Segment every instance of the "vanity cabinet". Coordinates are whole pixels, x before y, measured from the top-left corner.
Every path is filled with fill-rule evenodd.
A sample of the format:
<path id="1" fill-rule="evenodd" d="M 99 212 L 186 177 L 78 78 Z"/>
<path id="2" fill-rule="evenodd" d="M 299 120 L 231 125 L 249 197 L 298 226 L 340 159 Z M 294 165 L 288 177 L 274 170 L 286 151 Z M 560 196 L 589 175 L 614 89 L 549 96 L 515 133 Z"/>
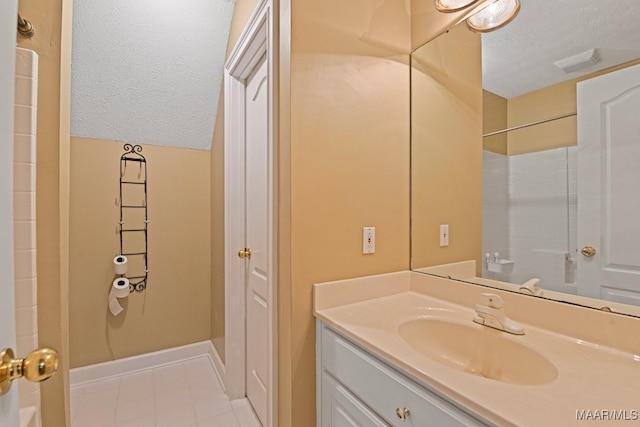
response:
<path id="1" fill-rule="evenodd" d="M 317 325 L 317 422 L 318 427 L 368 426 L 419 427 L 432 427 L 486 426 L 491 424 L 484 422 L 478 417 L 459 407 L 415 381 L 318 320 Z"/>

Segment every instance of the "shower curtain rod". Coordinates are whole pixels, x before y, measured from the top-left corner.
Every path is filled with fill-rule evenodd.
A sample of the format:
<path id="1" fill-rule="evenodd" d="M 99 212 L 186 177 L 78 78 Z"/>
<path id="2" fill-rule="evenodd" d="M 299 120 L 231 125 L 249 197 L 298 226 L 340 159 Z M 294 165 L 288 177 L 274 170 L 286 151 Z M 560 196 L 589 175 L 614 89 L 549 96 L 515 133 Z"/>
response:
<path id="1" fill-rule="evenodd" d="M 17 31 L 22 35 L 26 37 L 31 38 L 35 34 L 35 30 L 31 22 L 23 18 L 18 13 Z"/>
<path id="2" fill-rule="evenodd" d="M 577 115 L 577 113 L 569 113 L 551 118 L 529 123 L 509 128 L 489 133 L 481 135 L 483 137 L 487 137 L 496 135 L 504 133 L 511 131 L 529 127 L 536 125 L 542 124 L 561 119 Z"/>

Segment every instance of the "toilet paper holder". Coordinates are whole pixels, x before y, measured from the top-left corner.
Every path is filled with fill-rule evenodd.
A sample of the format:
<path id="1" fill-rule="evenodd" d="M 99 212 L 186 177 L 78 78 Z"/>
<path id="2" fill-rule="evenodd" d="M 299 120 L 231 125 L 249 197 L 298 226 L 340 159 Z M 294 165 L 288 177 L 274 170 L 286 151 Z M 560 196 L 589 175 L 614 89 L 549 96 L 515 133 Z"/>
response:
<path id="1" fill-rule="evenodd" d="M 141 292 L 145 290 L 148 283 L 148 276 L 149 272 L 148 261 L 148 226 L 149 222 L 148 215 L 147 171 L 147 162 L 145 158 L 141 153 L 142 149 L 141 145 L 134 145 L 126 143 L 124 146 L 125 153 L 120 157 L 120 195 L 119 199 L 120 219 L 118 223 L 120 240 L 120 257 L 143 257 L 144 270 L 135 275 L 126 277 L 130 283 L 130 292 L 134 291 Z M 144 238 L 144 250 L 131 251 L 129 252 L 125 250 L 125 235 L 137 235 L 142 234 Z M 123 195 L 129 191 L 134 191 L 135 188 L 143 188 L 143 197 L 141 203 L 129 203 L 125 204 Z M 126 225 L 127 221 L 127 217 L 132 218 L 136 218 L 132 213 L 142 210 L 143 214 L 143 222 L 129 228 Z M 127 166 L 130 161 L 139 164 L 139 170 L 137 176 L 131 177 L 132 173 L 127 173 Z M 130 223 L 135 221 L 130 218 Z M 119 276 L 125 277 L 124 273 Z"/>

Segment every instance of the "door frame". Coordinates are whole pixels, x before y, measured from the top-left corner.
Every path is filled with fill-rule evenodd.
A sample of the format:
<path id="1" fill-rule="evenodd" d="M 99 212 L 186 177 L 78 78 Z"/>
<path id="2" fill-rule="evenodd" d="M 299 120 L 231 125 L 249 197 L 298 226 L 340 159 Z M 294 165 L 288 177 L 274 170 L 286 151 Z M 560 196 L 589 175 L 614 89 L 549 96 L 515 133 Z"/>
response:
<path id="1" fill-rule="evenodd" d="M 237 284 L 246 284 L 246 263 L 236 255 L 245 245 L 244 236 L 245 224 L 244 209 L 245 187 L 244 173 L 245 111 L 244 99 L 246 79 L 254 69 L 262 57 L 266 55 L 268 71 L 268 104 L 267 108 L 268 122 L 268 173 L 267 194 L 269 217 L 267 222 L 269 247 L 267 257 L 270 268 L 268 280 L 267 368 L 268 389 L 267 394 L 267 427 L 277 426 L 277 272 L 277 226 L 278 222 L 277 183 L 277 127 L 275 116 L 277 103 L 276 74 L 275 26 L 272 0 L 260 0 L 225 65 L 224 74 L 224 88 L 225 134 L 224 141 L 225 163 L 225 355 L 224 382 L 225 390 L 230 399 L 240 399 L 246 397 L 246 288 Z"/>
<path id="2" fill-rule="evenodd" d="M 13 170 L 15 87 L 16 29 L 16 20 L 18 9 L 18 2 L 14 0 L 9 0 L 4 6 L 3 14 L 0 18 L 0 57 L 5 59 L 0 67 L 0 91 L 3 95 L 0 100 L 0 185 L 1 189 L 0 224 L 0 268 L 3 272 L 0 285 L 0 289 L 4 303 L 0 309 L 0 346 L 0 350 L 4 348 L 16 348 L 16 330 L 14 297 L 15 293 L 13 254 Z M 12 388 L 7 394 L 0 396 L 0 425 L 19 426 L 18 397 L 17 383 Z"/>

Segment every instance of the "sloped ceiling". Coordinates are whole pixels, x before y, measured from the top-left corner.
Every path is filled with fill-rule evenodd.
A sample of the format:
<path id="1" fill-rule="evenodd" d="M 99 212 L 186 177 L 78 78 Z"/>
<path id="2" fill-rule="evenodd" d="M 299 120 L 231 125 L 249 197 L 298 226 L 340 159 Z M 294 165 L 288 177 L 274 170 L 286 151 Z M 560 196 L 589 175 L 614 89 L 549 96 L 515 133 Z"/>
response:
<path id="1" fill-rule="evenodd" d="M 73 31 L 71 107 L 71 134 L 75 136 L 205 150 L 210 148 L 214 129 L 227 42 L 235 0 L 94 0 L 74 2 Z"/>

